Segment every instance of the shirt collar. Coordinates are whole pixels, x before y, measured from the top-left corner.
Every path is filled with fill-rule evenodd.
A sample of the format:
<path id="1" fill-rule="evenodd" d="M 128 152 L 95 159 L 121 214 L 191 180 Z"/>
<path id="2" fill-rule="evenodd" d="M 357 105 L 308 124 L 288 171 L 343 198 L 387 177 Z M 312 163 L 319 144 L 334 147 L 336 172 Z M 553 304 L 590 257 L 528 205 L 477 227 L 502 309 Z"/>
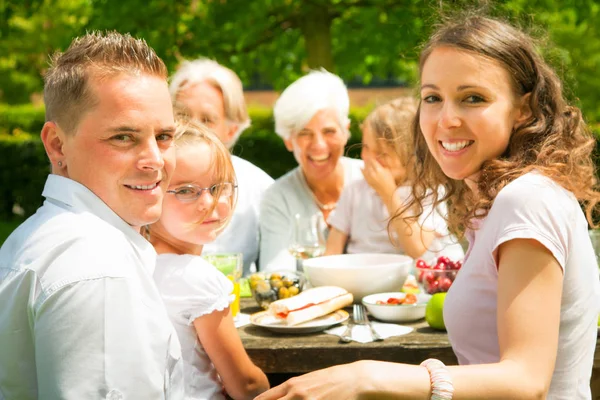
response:
<path id="1" fill-rule="evenodd" d="M 155 263 L 156 252 L 150 243 L 138 232 L 130 225 L 117 215 L 112 209 L 90 190 L 80 183 L 68 178 L 53 174 L 50 174 L 47 179 L 45 185 L 42 195 L 48 201 L 57 206 L 75 213 L 90 213 L 101 219 L 111 225 L 125 234 L 132 244 L 144 263 L 152 274 Z"/>

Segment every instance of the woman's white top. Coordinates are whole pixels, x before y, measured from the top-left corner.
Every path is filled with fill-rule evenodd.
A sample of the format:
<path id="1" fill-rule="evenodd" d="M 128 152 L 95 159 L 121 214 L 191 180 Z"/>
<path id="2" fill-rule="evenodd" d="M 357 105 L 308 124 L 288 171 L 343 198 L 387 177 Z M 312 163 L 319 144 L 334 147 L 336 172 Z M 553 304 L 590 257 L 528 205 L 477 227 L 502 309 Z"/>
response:
<path id="1" fill-rule="evenodd" d="M 259 227 L 260 204 L 266 190 L 273 183 L 273 179 L 262 170 L 253 164 L 236 156 L 231 157 L 235 173 L 238 187 L 237 194 L 237 202 L 230 223 L 219 235 L 215 241 L 204 245 L 203 254 L 227 252 L 243 254 L 243 276 L 255 271 L 258 260 L 260 240 Z"/>
<path id="2" fill-rule="evenodd" d="M 596 343 L 598 314 L 600 310 L 600 287 L 597 262 L 588 233 L 588 224 L 577 200 L 574 195 L 550 179 L 538 173 L 528 173 L 512 181 L 499 192 L 488 214 L 484 219 L 476 220 L 477 229 L 468 231 L 469 247 L 462 267 L 448 293 L 444 303 L 443 314 L 450 341 L 460 364 L 483 364 L 500 362 L 500 353 L 498 340 L 497 313 L 498 280 L 497 250 L 501 244 L 514 239 L 534 239 L 552 253 L 563 273 L 562 293 L 556 293 L 561 299 L 559 338 L 553 375 L 547 399 L 582 400 L 591 398 L 590 381 Z M 523 260 L 516 268 L 528 268 L 527 260 Z"/>
<path id="3" fill-rule="evenodd" d="M 296 270 L 296 259 L 289 253 L 288 249 L 292 240 L 292 230 L 294 226 L 294 218 L 296 214 L 306 217 L 312 216 L 320 211 L 306 182 L 303 171 L 299 166 L 276 180 L 270 188 L 266 191 L 261 205 L 260 224 L 261 243 L 260 250 L 260 270 L 267 271 Z M 363 164 L 362 160 L 341 157 L 340 161 L 344 168 L 344 186 L 363 177 L 362 172 Z"/>
<path id="4" fill-rule="evenodd" d="M 377 193 L 365 180 L 361 179 L 351 183 L 344 188 L 336 209 L 331 212 L 328 219 L 330 225 L 348 236 L 346 253 L 394 253 L 405 254 L 404 249 L 397 244 L 397 234 L 391 230 L 393 242 L 388 233 L 388 223 L 390 216 L 387 208 Z M 462 260 L 464 253 L 462 248 L 454 236 L 449 233 L 444 217 L 447 212 L 444 202 L 434 209 L 426 204 L 418 222 L 424 231 L 435 231 L 440 237 L 433 240 L 428 249 L 421 257 L 427 261 L 441 255 L 447 256 L 452 260 Z M 396 190 L 395 195 L 402 204 L 411 197 L 412 190 L 410 186 L 401 186 Z"/>
<path id="5" fill-rule="evenodd" d="M 162 254 L 157 257 L 154 279 L 164 302 L 181 344 L 184 373 L 185 399 L 225 399 L 222 384 L 215 368 L 198 339 L 193 320 L 218 310 L 225 310 L 233 300 L 233 285 L 225 276 L 212 265 L 199 256 L 189 255 Z"/>

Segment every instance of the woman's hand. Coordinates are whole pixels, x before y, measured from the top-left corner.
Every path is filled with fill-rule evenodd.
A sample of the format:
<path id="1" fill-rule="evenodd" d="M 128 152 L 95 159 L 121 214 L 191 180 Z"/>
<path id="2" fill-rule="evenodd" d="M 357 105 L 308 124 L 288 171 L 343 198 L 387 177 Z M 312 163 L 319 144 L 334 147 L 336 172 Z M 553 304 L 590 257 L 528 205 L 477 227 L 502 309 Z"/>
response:
<path id="1" fill-rule="evenodd" d="M 254 400 L 274 400 L 278 399 L 291 400 L 333 400 L 340 399 L 347 400 L 358 399 L 363 400 L 374 399 L 378 400 L 395 399 L 402 399 L 425 400 L 430 398 L 430 379 L 427 370 L 423 367 L 412 365 L 367 360 L 332 367 L 316 371 L 291 379 L 280 385 L 258 396 Z"/>
<path id="2" fill-rule="evenodd" d="M 332 367 L 316 371 L 292 378 L 282 384 L 271 389 L 255 398 L 255 400 L 273 400 L 277 399 L 294 400 L 301 400 L 306 399 L 317 400 L 354 399 L 358 398 L 361 391 L 368 383 L 355 378 L 361 376 L 360 362 L 347 364 Z"/>

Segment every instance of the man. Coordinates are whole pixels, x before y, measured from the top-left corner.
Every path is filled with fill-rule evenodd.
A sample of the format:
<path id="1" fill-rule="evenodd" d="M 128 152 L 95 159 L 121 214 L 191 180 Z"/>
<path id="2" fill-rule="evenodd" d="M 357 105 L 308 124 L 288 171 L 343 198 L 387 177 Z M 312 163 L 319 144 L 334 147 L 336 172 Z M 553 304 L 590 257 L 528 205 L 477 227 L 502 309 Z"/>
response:
<path id="1" fill-rule="evenodd" d="M 66 52 L 55 56 L 45 79 L 46 122 L 40 134 L 53 169 L 42 194 L 46 199 L 42 207 L 10 236 L 0 251 L 0 399 L 112 399 L 133 398 L 146 399 L 179 398 L 182 392 L 182 381 L 179 342 L 152 279 L 156 253 L 139 232 L 140 227 L 156 221 L 161 213 L 161 205 L 175 162 L 173 145 L 174 123 L 165 65 L 144 41 L 116 33 L 93 33 L 74 40 Z"/>
<path id="2" fill-rule="evenodd" d="M 170 89 L 173 100 L 177 103 L 191 116 L 210 127 L 228 148 L 232 148 L 243 131 L 251 124 L 246 107 L 241 80 L 233 71 L 209 59 L 200 58 L 193 61 L 185 61 L 171 79 Z M 273 179 L 258 167 L 239 157 L 231 156 L 237 180 L 238 189 L 237 203 L 230 223 L 215 241 L 204 246 L 204 252 L 234 252 L 243 254 L 244 276 L 256 270 L 260 245 L 259 226 L 259 209 L 264 192 L 273 183 Z"/>

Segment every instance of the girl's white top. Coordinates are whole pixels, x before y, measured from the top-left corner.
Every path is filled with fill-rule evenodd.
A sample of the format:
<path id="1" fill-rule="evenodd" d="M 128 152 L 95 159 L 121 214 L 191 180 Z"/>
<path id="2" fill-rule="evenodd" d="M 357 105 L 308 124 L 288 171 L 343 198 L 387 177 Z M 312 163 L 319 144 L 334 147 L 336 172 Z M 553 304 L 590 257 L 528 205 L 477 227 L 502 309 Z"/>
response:
<path id="1" fill-rule="evenodd" d="M 394 253 L 405 254 L 404 249 L 397 245 L 397 234 L 391 230 L 393 242 L 390 238 L 387 227 L 390 216 L 387 208 L 377 193 L 363 178 L 345 186 L 336 209 L 329 215 L 328 222 L 331 226 L 348 235 L 347 253 Z M 435 209 L 426 205 L 418 222 L 424 231 L 434 231 L 441 236 L 435 239 L 421 257 L 429 262 L 437 256 L 446 255 L 452 260 L 462 260 L 464 253 L 461 246 L 453 235 L 449 233 L 444 217 L 446 213 L 446 207 L 443 202 Z M 395 191 L 395 196 L 403 203 L 411 197 L 411 186 L 401 186 Z"/>
<path id="2" fill-rule="evenodd" d="M 193 323 L 196 318 L 227 308 L 233 300 L 233 284 L 219 271 L 212 265 L 199 256 L 189 255 L 163 254 L 158 255 L 154 277 L 158 288 L 179 338 L 181 345 L 184 369 L 185 399 L 224 399 L 222 384 L 215 368 L 198 339 Z"/>
<path id="3" fill-rule="evenodd" d="M 448 293 L 444 305 L 444 319 L 451 344 L 460 364 L 473 364 L 496 363 L 500 358 L 497 327 L 498 267 L 496 263 L 498 246 L 513 239 L 534 239 L 550 251 L 558 263 L 563 273 L 562 293 L 553 294 L 561 297 L 559 339 L 553 376 L 547 399 L 561 399 L 570 400 L 591 399 L 590 381 L 596 343 L 598 314 L 600 310 L 600 287 L 597 262 L 588 233 L 588 225 L 580 206 L 574 195 L 547 177 L 535 172 L 523 175 L 507 185 L 499 192 L 486 218 L 476 221 L 478 229 L 466 232 L 470 244 L 462 267 Z M 527 259 L 511 268 L 528 268 Z"/>

